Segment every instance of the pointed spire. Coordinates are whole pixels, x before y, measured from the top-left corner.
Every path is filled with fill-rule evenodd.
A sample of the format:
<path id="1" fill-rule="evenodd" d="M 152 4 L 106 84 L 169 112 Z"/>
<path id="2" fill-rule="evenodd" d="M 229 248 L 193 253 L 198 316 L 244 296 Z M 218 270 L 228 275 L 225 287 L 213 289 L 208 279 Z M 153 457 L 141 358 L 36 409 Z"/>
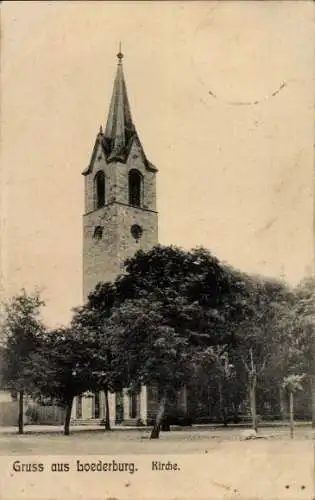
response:
<path id="1" fill-rule="evenodd" d="M 131 114 L 124 76 L 122 60 L 124 56 L 122 52 L 121 41 L 117 55 L 118 62 L 108 117 L 105 130 L 101 126 L 97 135 L 90 162 L 88 166 L 81 174 L 88 175 L 92 170 L 94 161 L 100 144 L 102 148 L 107 162 L 117 161 L 124 163 L 126 162 L 134 140 L 136 141 L 146 168 L 152 171 L 157 171 L 156 167 L 149 162 L 144 152 L 133 122 Z"/>
<path id="2" fill-rule="evenodd" d="M 120 65 L 122 64 L 122 60 L 124 56 L 124 55 L 122 52 L 121 40 L 119 43 L 119 51 L 117 55 L 118 60 L 118 64 Z"/>
<path id="3" fill-rule="evenodd" d="M 135 128 L 132 119 L 125 81 L 124 77 L 122 61 L 123 57 L 124 57 L 121 51 L 121 42 L 119 46 L 119 51 L 117 55 L 118 61 L 116 74 L 107 122 L 104 134 L 105 141 L 108 151 L 110 160 L 124 158 L 130 139 L 135 133 Z"/>

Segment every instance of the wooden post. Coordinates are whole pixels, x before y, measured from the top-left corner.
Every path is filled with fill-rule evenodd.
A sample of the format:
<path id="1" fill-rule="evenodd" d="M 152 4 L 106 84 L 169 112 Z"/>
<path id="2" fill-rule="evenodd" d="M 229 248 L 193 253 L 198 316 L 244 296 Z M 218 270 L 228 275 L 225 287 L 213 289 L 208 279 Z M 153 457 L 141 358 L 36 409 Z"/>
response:
<path id="1" fill-rule="evenodd" d="M 294 394 L 292 390 L 291 389 L 289 393 L 290 409 L 290 438 L 293 439 L 294 437 Z"/>
<path id="2" fill-rule="evenodd" d="M 23 434 L 24 430 L 24 392 L 22 389 L 19 393 L 19 403 L 18 426 L 18 432 L 19 434 Z"/>
<path id="3" fill-rule="evenodd" d="M 314 435 L 314 439 L 315 437 L 315 320 L 313 317 L 312 319 L 312 357 L 310 369 L 311 373 L 311 390 L 312 412 L 312 427 Z"/>
<path id="4" fill-rule="evenodd" d="M 250 401 L 252 417 L 252 426 L 256 433 L 258 430 L 257 420 L 256 399 L 256 386 L 257 380 L 256 371 L 256 367 L 254 363 L 253 354 L 252 349 L 250 349 L 250 372 L 249 376 L 250 380 Z"/>
<path id="5" fill-rule="evenodd" d="M 252 418 L 252 427 L 257 433 L 258 428 L 257 423 L 256 404 L 256 388 L 253 382 L 252 383 L 250 389 L 250 402 Z"/>

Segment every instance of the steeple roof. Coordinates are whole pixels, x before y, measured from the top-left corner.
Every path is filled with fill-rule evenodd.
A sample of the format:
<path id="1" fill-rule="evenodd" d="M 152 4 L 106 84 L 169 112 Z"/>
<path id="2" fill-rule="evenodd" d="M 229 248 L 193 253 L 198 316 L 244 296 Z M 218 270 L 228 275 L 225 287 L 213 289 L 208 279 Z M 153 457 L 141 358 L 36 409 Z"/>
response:
<path id="1" fill-rule="evenodd" d="M 112 157 L 119 158 L 120 156 L 124 157 L 130 139 L 136 132 L 132 119 L 125 81 L 122 63 L 123 54 L 120 51 L 117 55 L 118 59 L 118 63 L 108 117 L 104 135 L 104 139 L 108 152 L 110 153 L 108 159 Z"/>
<path id="2" fill-rule="evenodd" d="M 136 139 L 141 150 L 145 164 L 150 170 L 157 170 L 147 159 L 145 155 L 133 122 L 130 107 L 124 75 L 122 61 L 124 56 L 121 51 L 121 46 L 117 55 L 118 61 L 116 73 L 106 126 L 104 132 L 101 127 L 96 140 L 90 164 L 83 172 L 84 176 L 91 171 L 92 164 L 99 144 L 102 145 L 107 162 L 118 161 L 124 163 L 126 162 L 131 146 Z"/>

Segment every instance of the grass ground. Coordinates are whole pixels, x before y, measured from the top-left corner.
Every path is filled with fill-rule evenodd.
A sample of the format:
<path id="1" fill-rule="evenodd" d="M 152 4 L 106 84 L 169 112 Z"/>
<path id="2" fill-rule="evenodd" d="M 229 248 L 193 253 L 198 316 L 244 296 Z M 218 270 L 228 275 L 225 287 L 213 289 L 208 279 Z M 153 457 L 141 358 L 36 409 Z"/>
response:
<path id="1" fill-rule="evenodd" d="M 23 500 L 30 498 L 38 500 L 90 498 L 94 500 L 118 498 L 122 500 L 132 500 L 139 498 L 150 500 L 180 499 L 185 500 L 197 499 L 231 500 L 236 498 L 249 500 L 309 500 L 314 499 L 314 451 L 310 424 L 296 427 L 295 439 L 290 440 L 288 427 L 264 427 L 258 432 L 266 439 L 241 440 L 243 430 L 239 428 L 218 428 L 206 429 L 194 428 L 162 432 L 159 440 L 149 440 L 149 430 L 117 430 L 106 433 L 101 429 L 83 431 L 79 430 L 66 437 L 59 432 L 33 431 L 21 436 L 11 433 L 0 432 L 0 468 L 2 476 L 0 483 L 0 497 L 6 500 Z M 122 460 L 134 462 L 137 472 L 133 474 L 80 473 L 75 471 L 77 459 L 83 462 Z M 48 473 L 43 475 L 12 473 L 12 463 L 16 460 L 27 462 L 39 460 L 44 463 L 48 471 L 52 460 L 70 463 L 70 474 L 58 473 Z M 178 472 L 168 473 L 155 472 L 152 468 L 152 461 L 176 461 L 179 467 Z"/>
<path id="2" fill-rule="evenodd" d="M 243 430 L 239 428 L 211 428 L 210 429 L 190 428 L 168 432 L 162 432 L 159 440 L 149 440 L 150 431 L 146 429 L 142 430 L 137 429 L 131 430 L 117 430 L 106 432 L 101 428 L 89 431 L 73 431 L 71 435 L 67 437 L 60 432 L 52 432 L 28 433 L 23 435 L 0 433 L 0 455 L 27 454 L 111 454 L 150 454 L 155 453 L 170 454 L 205 453 L 220 443 L 241 441 Z M 262 446 L 262 442 L 268 449 L 268 444 L 276 441 L 291 442 L 288 427 L 283 426 L 279 427 L 267 427 L 259 430 L 259 435 L 266 439 L 254 440 L 255 446 Z M 310 425 L 298 425 L 295 430 L 295 436 L 293 441 L 308 444 L 313 439 Z"/>

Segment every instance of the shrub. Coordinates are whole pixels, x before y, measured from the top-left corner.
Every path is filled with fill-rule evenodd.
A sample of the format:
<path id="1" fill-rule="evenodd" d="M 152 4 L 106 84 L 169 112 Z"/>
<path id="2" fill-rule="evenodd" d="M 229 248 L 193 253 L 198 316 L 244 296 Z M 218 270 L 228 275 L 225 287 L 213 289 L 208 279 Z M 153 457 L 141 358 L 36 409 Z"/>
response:
<path id="1" fill-rule="evenodd" d="M 30 406 L 26 409 L 25 415 L 29 418 L 31 423 L 38 423 L 39 421 L 39 413 L 38 409 L 34 406 Z"/>

